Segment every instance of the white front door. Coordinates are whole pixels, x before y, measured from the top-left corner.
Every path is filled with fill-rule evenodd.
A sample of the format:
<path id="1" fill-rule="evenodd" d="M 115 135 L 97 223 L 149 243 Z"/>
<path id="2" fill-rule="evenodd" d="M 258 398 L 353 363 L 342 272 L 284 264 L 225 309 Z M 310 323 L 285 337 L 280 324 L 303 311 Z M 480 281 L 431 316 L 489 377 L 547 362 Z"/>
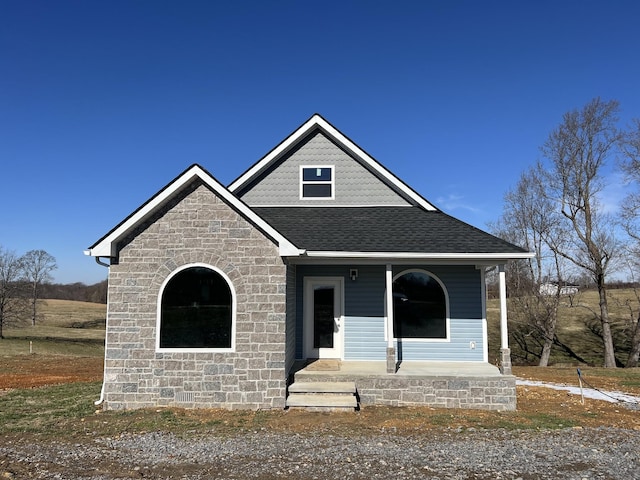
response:
<path id="1" fill-rule="evenodd" d="M 304 282 L 304 341 L 306 358 L 330 358 L 341 359 L 343 355 L 342 347 L 343 343 L 343 277 L 305 277 Z"/>

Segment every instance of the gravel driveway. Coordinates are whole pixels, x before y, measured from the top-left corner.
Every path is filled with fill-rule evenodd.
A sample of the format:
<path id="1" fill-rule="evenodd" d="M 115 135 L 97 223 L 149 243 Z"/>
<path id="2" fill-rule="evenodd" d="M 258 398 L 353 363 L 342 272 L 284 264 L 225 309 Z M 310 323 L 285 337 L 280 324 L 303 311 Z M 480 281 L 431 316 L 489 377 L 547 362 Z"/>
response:
<path id="1" fill-rule="evenodd" d="M 107 480 L 131 478 L 178 479 L 333 479 L 516 479 L 640 479 L 640 431 L 605 428 L 591 429 L 568 429 L 542 432 L 494 430 L 432 430 L 412 433 L 387 431 L 365 436 L 336 435 L 326 432 L 314 434 L 292 434 L 261 431 L 235 436 L 199 435 L 189 438 L 160 433 L 127 434 L 112 438 L 88 438 L 74 444 L 20 437 L 5 438 L 0 447 L 0 478 L 28 479 L 82 479 Z"/>

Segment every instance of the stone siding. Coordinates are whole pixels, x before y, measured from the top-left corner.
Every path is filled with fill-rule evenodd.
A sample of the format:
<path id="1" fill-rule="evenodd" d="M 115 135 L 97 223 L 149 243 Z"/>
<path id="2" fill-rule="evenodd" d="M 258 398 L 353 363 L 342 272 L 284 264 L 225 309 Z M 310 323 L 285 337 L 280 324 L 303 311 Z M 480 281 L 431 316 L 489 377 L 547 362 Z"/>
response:
<path id="1" fill-rule="evenodd" d="M 358 380 L 356 384 L 362 405 L 382 405 L 397 406 L 424 405 L 436 408 L 455 408 L 512 411 L 516 409 L 516 400 L 515 377 L 510 376 L 500 377 L 425 377 L 415 378 L 407 377 L 366 379 Z"/>
<path id="2" fill-rule="evenodd" d="M 386 375 L 341 375 L 337 377 L 330 374 L 324 375 L 305 375 L 297 372 L 296 381 L 328 382 L 335 381 L 347 381 L 355 383 L 361 407 L 373 405 L 402 406 L 428 406 L 436 408 L 454 408 L 511 411 L 516 410 L 516 382 L 514 376 L 508 375 L 479 377 L 475 376 L 421 376 L 392 374 Z"/>
<path id="3" fill-rule="evenodd" d="M 109 274 L 104 409 L 128 409 L 157 406 L 214 407 L 252 409 L 284 407 L 286 387 L 285 353 L 286 349 L 286 267 L 278 253 L 277 245 L 221 200 L 200 181 L 195 181 L 181 192 L 119 245 L 118 256 L 112 263 Z M 163 283 L 177 268 L 196 263 L 210 265 L 225 273 L 232 283 L 236 296 L 236 322 L 235 351 L 231 352 L 158 352 L 156 346 L 159 293 Z"/>

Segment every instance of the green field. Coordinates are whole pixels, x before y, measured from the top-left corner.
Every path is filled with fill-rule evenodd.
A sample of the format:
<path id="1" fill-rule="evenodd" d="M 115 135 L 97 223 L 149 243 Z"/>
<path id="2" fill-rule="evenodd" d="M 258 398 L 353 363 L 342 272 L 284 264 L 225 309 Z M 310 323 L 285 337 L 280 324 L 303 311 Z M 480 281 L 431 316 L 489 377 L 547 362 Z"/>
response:
<path id="1" fill-rule="evenodd" d="M 42 317 L 36 326 L 27 325 L 19 328 L 4 328 L 5 339 L 0 340 L 0 355 L 17 355 L 33 353 L 43 355 L 104 356 L 104 345 L 106 317 L 106 305 L 84 302 L 61 300 L 47 300 L 41 302 L 39 311 Z"/>

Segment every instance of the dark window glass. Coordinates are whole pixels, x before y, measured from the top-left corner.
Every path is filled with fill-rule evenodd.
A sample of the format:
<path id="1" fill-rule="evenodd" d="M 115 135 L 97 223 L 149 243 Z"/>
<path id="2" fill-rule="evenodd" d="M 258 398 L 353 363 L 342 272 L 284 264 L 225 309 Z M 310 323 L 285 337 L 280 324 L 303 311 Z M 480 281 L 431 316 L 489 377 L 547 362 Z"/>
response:
<path id="1" fill-rule="evenodd" d="M 393 283 L 394 333 L 395 338 L 446 338 L 446 303 L 445 294 L 441 286 L 434 278 L 423 272 L 411 272 L 398 277 Z"/>
<path id="2" fill-rule="evenodd" d="M 307 198 L 308 197 L 331 197 L 331 184 L 304 184 L 303 187 L 303 197 Z"/>
<path id="3" fill-rule="evenodd" d="M 314 348 L 334 348 L 334 343 L 335 318 L 334 307 L 334 290 L 331 286 L 314 289 Z"/>
<path id="4" fill-rule="evenodd" d="M 331 181 L 331 168 L 303 168 L 303 181 Z"/>
<path id="5" fill-rule="evenodd" d="M 202 267 L 192 267 L 179 272 L 169 281 L 164 290 L 161 303 L 160 348 L 230 348 L 232 331 L 232 305 L 231 290 L 225 279 L 215 271 Z"/>

